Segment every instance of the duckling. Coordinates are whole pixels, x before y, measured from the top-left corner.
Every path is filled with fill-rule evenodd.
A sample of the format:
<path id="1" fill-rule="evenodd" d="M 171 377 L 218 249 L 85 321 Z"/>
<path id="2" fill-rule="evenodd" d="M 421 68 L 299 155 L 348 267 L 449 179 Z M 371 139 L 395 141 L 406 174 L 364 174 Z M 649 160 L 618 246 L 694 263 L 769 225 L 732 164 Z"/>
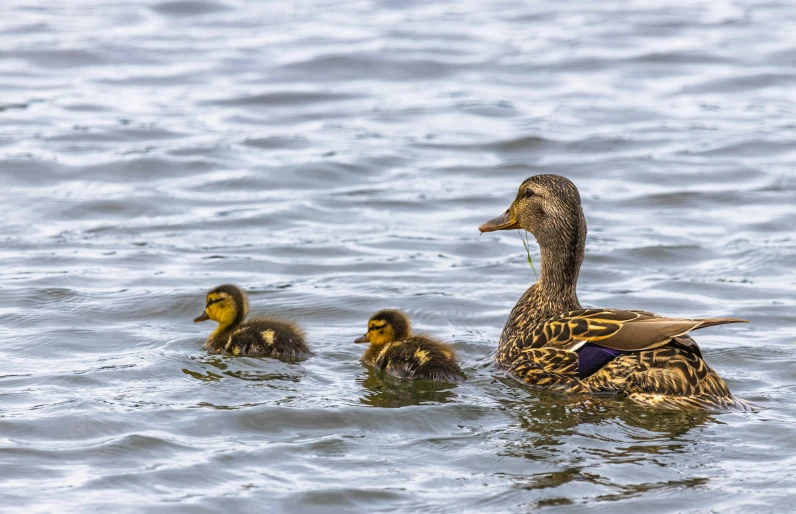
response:
<path id="1" fill-rule="evenodd" d="M 749 408 L 746 403 L 733 397 L 722 378 L 707 365 L 697 344 L 689 335 L 691 331 L 720 324 L 746 322 L 736 318 L 690 319 L 670 318 L 640 310 L 582 309 L 576 294 L 577 280 L 585 252 L 586 224 L 578 190 L 572 182 L 558 175 L 536 175 L 522 183 L 512 204 L 504 214 L 481 225 L 480 232 L 523 228 L 535 236 L 541 252 L 541 276 L 522 296 L 510 313 L 499 341 L 496 362 L 511 373 L 534 387 L 577 393 L 619 393 L 642 405 L 675 410 L 698 408 L 702 409 Z"/>
<path id="2" fill-rule="evenodd" d="M 193 321 L 198 322 L 209 320 L 217 321 L 219 325 L 209 337 L 204 348 L 210 353 L 223 353 L 239 356 L 262 357 L 273 357 L 291 359 L 300 359 L 311 355 L 302 330 L 294 323 L 270 317 L 261 317 L 245 320 L 248 313 L 248 302 L 246 294 L 235 285 L 225 284 L 217 287 L 207 293 L 205 311 Z"/>
<path id="3" fill-rule="evenodd" d="M 370 343 L 369 347 L 364 353 L 361 361 L 366 364 L 385 371 L 389 374 L 403 380 L 422 380 L 454 382 L 463 377 L 452 347 L 448 344 L 436 340 L 429 336 L 421 334 L 411 334 L 411 326 L 407 315 L 399 310 L 385 309 L 374 314 L 369 320 L 367 333 L 354 341 L 357 343 Z"/>

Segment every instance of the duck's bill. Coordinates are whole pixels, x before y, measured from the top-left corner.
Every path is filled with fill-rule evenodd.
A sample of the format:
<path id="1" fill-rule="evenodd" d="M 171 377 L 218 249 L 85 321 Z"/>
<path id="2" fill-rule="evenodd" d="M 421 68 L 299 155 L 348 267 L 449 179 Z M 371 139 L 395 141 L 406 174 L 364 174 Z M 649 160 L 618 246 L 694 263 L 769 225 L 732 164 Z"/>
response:
<path id="1" fill-rule="evenodd" d="M 194 322 L 200 322 L 205 321 L 210 319 L 206 312 L 203 312 L 201 315 L 194 319 Z"/>
<path id="2" fill-rule="evenodd" d="M 368 339 L 367 334 L 364 335 L 354 340 L 356 341 L 353 342 L 358 343 L 365 343 L 369 342 Z"/>
<path id="3" fill-rule="evenodd" d="M 502 230 L 507 230 L 520 228 L 518 221 L 513 216 L 509 209 L 504 214 L 484 223 L 478 228 L 481 233 Z"/>

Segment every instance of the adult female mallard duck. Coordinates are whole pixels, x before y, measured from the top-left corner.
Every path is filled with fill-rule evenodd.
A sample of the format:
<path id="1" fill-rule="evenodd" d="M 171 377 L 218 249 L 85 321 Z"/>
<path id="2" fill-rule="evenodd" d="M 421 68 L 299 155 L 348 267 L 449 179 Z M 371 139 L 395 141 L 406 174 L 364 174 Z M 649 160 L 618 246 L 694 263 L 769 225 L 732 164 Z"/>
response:
<path id="1" fill-rule="evenodd" d="M 576 293 L 576 284 L 585 249 L 586 224 L 577 187 L 566 178 L 555 175 L 538 175 L 523 181 L 514 201 L 504 214 L 481 225 L 480 232 L 523 228 L 535 236 L 541 251 L 541 278 L 524 293 L 510 313 L 500 338 L 496 359 L 499 365 L 534 387 L 584 393 L 622 393 L 639 404 L 668 409 L 704 408 L 708 409 L 747 408 L 745 403 L 732 397 L 724 381 L 704 362 L 700 349 L 688 333 L 693 330 L 727 323 L 746 322 L 737 318 L 685 319 L 662 317 L 648 312 L 611 309 L 581 309 Z"/>
<path id="2" fill-rule="evenodd" d="M 389 374 L 403 380 L 424 380 L 453 382 L 463 377 L 451 346 L 423 334 L 411 334 L 411 326 L 408 317 L 401 310 L 385 309 L 374 314 L 369 320 L 367 333 L 354 341 L 358 343 L 370 343 L 361 360 L 366 364 L 385 371 Z"/>
<path id="3" fill-rule="evenodd" d="M 289 359 L 300 359 L 306 357 L 311 353 L 306 343 L 302 330 L 294 323 L 269 317 L 262 317 L 246 320 L 248 312 L 248 301 L 245 293 L 239 287 L 229 284 L 225 284 L 215 288 L 206 294 L 206 306 L 202 314 L 196 318 L 194 322 L 210 320 L 218 322 L 218 328 L 209 336 L 204 349 L 211 353 L 223 353 L 239 356 L 284 358 Z"/>

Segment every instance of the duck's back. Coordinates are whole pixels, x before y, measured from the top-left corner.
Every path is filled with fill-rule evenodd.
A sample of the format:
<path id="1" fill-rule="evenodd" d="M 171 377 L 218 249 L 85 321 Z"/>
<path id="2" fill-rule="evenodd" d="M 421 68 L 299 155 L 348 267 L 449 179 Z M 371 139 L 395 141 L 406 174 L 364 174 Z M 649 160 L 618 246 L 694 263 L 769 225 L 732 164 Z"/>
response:
<path id="1" fill-rule="evenodd" d="M 286 321 L 265 317 L 258 317 L 247 321 L 231 335 L 224 351 L 237 356 L 266 357 L 272 357 L 292 359 L 302 359 L 311 353 L 300 328 L 296 325 Z"/>
<path id="2" fill-rule="evenodd" d="M 461 370 L 456 361 L 453 349 L 448 345 L 423 335 L 414 335 L 404 340 L 392 343 L 379 354 L 372 364 L 377 367 L 398 378 L 405 380 L 424 380 L 453 382 L 462 378 Z"/>

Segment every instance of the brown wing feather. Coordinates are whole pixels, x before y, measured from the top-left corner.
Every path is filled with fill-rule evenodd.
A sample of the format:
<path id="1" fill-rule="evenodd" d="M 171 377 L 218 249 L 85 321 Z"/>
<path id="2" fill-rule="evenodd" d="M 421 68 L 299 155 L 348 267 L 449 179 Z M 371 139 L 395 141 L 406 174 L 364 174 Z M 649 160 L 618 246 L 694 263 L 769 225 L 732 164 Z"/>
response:
<path id="1" fill-rule="evenodd" d="M 673 338 L 683 336 L 693 330 L 721 324 L 745 322 L 745 320 L 734 318 L 691 319 L 665 318 L 644 311 L 635 311 L 587 309 L 567 313 L 540 323 L 534 327 L 529 348 L 540 348 L 551 346 L 573 351 L 588 342 L 623 351 L 637 351 L 653 349 L 665 345 Z"/>
<path id="2" fill-rule="evenodd" d="M 693 320 L 672 318 L 653 318 L 649 319 L 639 319 L 622 323 L 621 328 L 608 336 L 587 339 L 590 341 L 603 346 L 619 350 L 630 351 L 648 350 L 665 345 L 673 338 L 684 335 L 693 330 L 722 324 L 746 322 L 745 320 L 730 318 L 698 319 Z"/>

